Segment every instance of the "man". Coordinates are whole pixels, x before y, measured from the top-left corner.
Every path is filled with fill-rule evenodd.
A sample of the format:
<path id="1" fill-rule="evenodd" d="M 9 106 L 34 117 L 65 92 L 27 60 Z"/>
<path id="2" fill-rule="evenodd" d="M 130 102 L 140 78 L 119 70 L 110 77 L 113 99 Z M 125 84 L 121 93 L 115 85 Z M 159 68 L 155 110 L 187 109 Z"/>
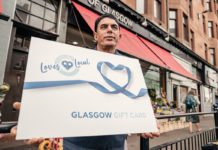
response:
<path id="1" fill-rule="evenodd" d="M 126 139 L 127 135 L 108 135 L 106 136 L 100 136 L 82 137 L 78 137 L 64 138 L 63 147 L 64 145 L 64 150 L 123 150 L 124 148 L 124 143 Z M 105 14 L 98 18 L 95 23 L 94 39 L 97 41 L 96 50 L 108 53 L 112 53 L 115 54 L 116 52 L 116 47 L 121 37 L 120 33 L 120 29 L 119 25 L 117 21 L 113 16 L 109 14 Z M 159 133 L 145 133 L 141 136 L 151 138 L 159 136 Z M 32 139 L 34 140 L 29 140 L 28 143 L 31 144 L 37 142 L 37 139 Z"/>

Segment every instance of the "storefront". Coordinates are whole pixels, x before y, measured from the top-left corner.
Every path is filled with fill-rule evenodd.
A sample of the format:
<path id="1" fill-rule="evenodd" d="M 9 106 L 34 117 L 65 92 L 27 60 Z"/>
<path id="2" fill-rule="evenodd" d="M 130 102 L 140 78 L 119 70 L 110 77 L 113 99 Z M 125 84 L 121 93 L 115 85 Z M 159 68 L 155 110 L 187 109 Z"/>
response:
<path id="1" fill-rule="evenodd" d="M 211 111 L 212 106 L 215 102 L 215 93 L 217 90 L 217 76 L 216 71 L 208 66 L 205 65 L 204 68 L 204 78 L 205 84 L 202 89 L 203 90 L 202 95 L 203 99 L 204 97 L 204 102 L 202 104 L 202 111 Z"/>
<path id="2" fill-rule="evenodd" d="M 93 37 L 94 21 L 100 14 L 109 13 L 113 14 L 118 20 L 121 26 L 120 30 L 122 37 L 117 48 L 122 55 L 139 59 L 141 64 L 146 83 L 150 92 L 151 99 L 154 100 L 154 104 L 160 105 L 157 100 L 162 97 L 162 93 L 166 93 L 168 100 L 177 102 L 174 107 L 179 109 L 180 105 L 179 86 L 185 86 L 185 84 L 176 83 L 177 80 L 173 81 L 168 80 L 172 73 L 183 77 L 190 80 L 197 80 L 190 72 L 184 69 L 177 61 L 170 52 L 163 48 L 148 40 L 152 34 L 141 24 L 145 21 L 145 18 L 119 1 L 113 1 L 109 3 L 97 0 L 74 0 L 65 2 L 61 0 L 52 0 L 52 3 L 43 0 L 41 1 L 18 0 L 17 3 L 12 32 L 6 70 L 4 81 L 11 85 L 11 89 L 6 98 L 7 103 L 4 103 L 3 116 L 8 116 L 2 119 L 5 121 L 17 120 L 17 112 L 12 112 L 12 105 L 13 101 L 20 101 L 28 54 L 31 35 L 33 36 L 56 41 L 78 46 L 89 48 L 94 48 L 95 44 Z M 173 96 L 170 91 L 168 82 L 172 82 L 175 88 Z M 153 97 L 151 93 L 155 93 Z M 197 88 L 194 85 L 193 88 Z"/>

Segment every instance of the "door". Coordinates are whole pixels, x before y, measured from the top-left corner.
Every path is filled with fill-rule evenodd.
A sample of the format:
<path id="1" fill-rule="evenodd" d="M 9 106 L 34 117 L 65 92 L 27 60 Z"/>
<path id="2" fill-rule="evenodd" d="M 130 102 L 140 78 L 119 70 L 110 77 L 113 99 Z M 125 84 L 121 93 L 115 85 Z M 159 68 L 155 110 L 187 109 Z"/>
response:
<path id="1" fill-rule="evenodd" d="M 177 107 L 178 109 L 178 85 L 173 84 L 173 103 L 172 107 L 176 109 Z"/>

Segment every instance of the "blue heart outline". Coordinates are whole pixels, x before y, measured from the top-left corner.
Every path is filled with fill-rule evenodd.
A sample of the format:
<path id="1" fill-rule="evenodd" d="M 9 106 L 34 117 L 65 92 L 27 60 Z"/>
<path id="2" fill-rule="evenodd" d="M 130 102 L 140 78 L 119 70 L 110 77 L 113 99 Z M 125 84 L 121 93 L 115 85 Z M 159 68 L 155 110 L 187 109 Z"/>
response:
<path id="1" fill-rule="evenodd" d="M 131 70 L 127 67 L 123 65 L 119 65 L 115 66 L 109 62 L 104 62 L 102 61 L 97 63 L 97 69 L 100 73 L 103 78 L 110 86 L 114 88 L 115 89 L 111 91 L 106 88 L 100 84 L 96 82 L 81 80 L 74 80 L 56 81 L 48 81 L 30 82 L 26 82 L 25 81 L 23 89 L 28 89 L 45 88 L 49 87 L 64 86 L 71 85 L 82 84 L 87 83 L 91 85 L 95 88 L 103 93 L 110 94 L 115 94 L 122 93 L 128 97 L 132 99 L 136 99 L 137 98 L 142 97 L 148 93 L 147 89 L 141 88 L 137 95 L 134 94 L 127 90 L 126 89 L 126 88 L 130 82 L 131 78 Z M 107 66 L 113 70 L 126 70 L 128 75 L 128 79 L 127 83 L 123 86 L 119 86 L 119 85 L 112 81 L 103 74 L 101 69 L 103 64 L 107 65 Z"/>

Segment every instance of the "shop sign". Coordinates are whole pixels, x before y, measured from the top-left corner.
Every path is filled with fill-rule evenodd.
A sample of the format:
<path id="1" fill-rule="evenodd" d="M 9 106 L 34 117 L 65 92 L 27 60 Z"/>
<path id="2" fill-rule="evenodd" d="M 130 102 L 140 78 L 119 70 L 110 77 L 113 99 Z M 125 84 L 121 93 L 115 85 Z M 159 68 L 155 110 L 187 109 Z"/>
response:
<path id="1" fill-rule="evenodd" d="M 111 14 L 117 18 L 117 20 L 127 26 L 132 28 L 133 26 L 133 21 L 119 12 L 113 9 L 109 6 L 105 4 L 100 2 L 100 0 L 87 0 L 89 4 L 95 7 L 99 7 L 104 13 L 108 13 Z"/>

